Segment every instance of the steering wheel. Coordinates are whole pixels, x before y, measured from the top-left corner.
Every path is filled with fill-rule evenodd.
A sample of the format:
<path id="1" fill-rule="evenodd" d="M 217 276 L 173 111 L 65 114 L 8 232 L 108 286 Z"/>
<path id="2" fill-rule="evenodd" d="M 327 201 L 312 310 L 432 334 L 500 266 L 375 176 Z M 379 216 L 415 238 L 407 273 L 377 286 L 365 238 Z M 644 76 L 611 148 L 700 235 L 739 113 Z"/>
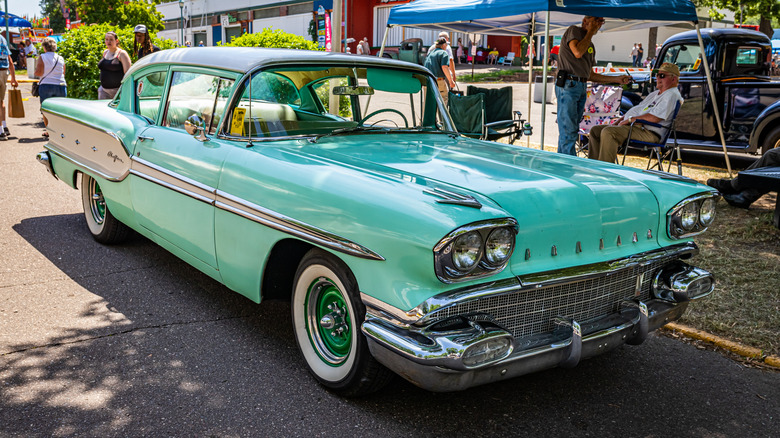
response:
<path id="1" fill-rule="evenodd" d="M 408 122 L 404 114 L 397 110 L 389 108 L 383 108 L 385 109 L 380 109 L 373 112 L 369 114 L 363 118 L 359 121 L 359 125 L 363 125 L 366 120 L 372 117 L 377 114 L 384 112 L 393 112 L 401 116 L 405 124 L 405 128 L 409 128 Z M 375 122 L 378 123 L 380 122 Z"/>

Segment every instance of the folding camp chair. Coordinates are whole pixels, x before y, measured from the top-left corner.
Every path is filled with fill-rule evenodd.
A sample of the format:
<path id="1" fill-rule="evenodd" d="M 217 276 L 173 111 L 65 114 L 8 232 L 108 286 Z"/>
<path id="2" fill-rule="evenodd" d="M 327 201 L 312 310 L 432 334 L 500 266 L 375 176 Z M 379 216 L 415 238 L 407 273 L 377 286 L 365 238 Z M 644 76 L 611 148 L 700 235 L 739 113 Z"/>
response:
<path id="1" fill-rule="evenodd" d="M 623 89 L 619 87 L 597 84 L 593 84 L 588 87 L 584 114 L 579 126 L 579 137 L 575 149 L 578 155 L 587 156 L 588 135 L 592 127 L 595 126 L 610 123 L 612 119 L 618 116 L 619 112 Z"/>
<path id="2" fill-rule="evenodd" d="M 637 119 L 632 123 L 628 138 L 624 146 L 623 158 L 621 164 L 625 164 L 625 159 L 629 148 L 638 149 L 645 151 L 650 151 L 647 166 L 647 170 L 657 167 L 659 171 L 663 171 L 663 161 L 669 158 L 669 163 L 666 171 L 670 172 L 672 161 L 672 156 L 675 152 L 677 156 L 676 162 L 677 164 L 678 175 L 682 175 L 682 160 L 675 127 L 677 115 L 682 105 L 682 101 L 678 101 L 672 114 L 670 124 L 667 126 Z M 657 143 L 639 141 L 631 139 L 631 133 L 636 122 L 637 123 L 666 129 Z M 674 137 L 671 147 L 668 143 L 670 135 Z M 655 158 L 656 163 L 651 165 Z"/>
<path id="3" fill-rule="evenodd" d="M 466 96 L 450 92 L 448 99 L 448 110 L 458 132 L 469 137 L 478 138 L 482 138 L 486 137 L 484 96 L 481 94 Z"/>
<path id="4" fill-rule="evenodd" d="M 509 143 L 513 143 L 518 139 L 526 132 L 530 135 L 531 125 L 525 126 L 525 122 L 520 111 L 513 111 L 512 108 L 513 99 L 511 86 L 496 89 L 475 87 L 471 85 L 467 87 L 467 96 L 473 96 L 479 94 L 483 95 L 484 111 L 485 115 L 484 120 L 484 132 L 481 138 L 493 141 L 505 137 L 509 137 Z"/>
<path id="5" fill-rule="evenodd" d="M 513 63 L 515 57 L 515 53 L 513 52 L 508 52 L 506 56 L 503 60 L 504 61 L 499 60 L 499 64 L 511 66 Z"/>

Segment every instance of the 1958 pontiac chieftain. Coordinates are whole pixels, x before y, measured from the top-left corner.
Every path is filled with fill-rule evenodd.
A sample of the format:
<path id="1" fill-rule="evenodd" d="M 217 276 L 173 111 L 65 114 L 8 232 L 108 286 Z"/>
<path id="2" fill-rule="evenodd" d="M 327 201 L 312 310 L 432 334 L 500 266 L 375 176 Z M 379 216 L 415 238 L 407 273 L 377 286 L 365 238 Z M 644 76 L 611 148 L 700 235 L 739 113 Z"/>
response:
<path id="1" fill-rule="evenodd" d="M 684 262 L 698 252 L 692 239 L 712 223 L 717 192 L 690 179 L 509 145 L 466 138 L 457 134 L 430 73 L 420 66 L 392 60 L 315 52 L 249 48 L 193 48 L 158 52 L 137 62 L 127 74 L 113 102 L 52 98 L 43 103 L 51 139 L 37 158 L 57 178 L 81 192 L 88 230 L 99 243 L 120 243 L 133 229 L 251 301 L 282 297 L 290 300 L 295 337 L 310 372 L 327 388 L 349 397 L 381 388 L 393 371 L 421 387 L 435 391 L 459 390 L 556 366 L 568 366 L 621 345 L 641 343 L 651 331 L 681 316 L 691 300 L 708 295 L 715 285 L 711 274 Z"/>

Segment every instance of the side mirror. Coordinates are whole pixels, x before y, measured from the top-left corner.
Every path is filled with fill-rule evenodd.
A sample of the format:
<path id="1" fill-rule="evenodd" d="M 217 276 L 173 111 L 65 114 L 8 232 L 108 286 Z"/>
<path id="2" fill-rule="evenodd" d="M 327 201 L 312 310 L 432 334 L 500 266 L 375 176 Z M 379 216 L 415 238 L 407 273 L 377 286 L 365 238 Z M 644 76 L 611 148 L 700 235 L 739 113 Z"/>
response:
<path id="1" fill-rule="evenodd" d="M 184 127 L 186 132 L 191 135 L 195 136 L 196 139 L 202 142 L 209 140 L 209 139 L 205 134 L 205 124 L 203 120 L 197 115 L 190 115 L 184 123 Z"/>

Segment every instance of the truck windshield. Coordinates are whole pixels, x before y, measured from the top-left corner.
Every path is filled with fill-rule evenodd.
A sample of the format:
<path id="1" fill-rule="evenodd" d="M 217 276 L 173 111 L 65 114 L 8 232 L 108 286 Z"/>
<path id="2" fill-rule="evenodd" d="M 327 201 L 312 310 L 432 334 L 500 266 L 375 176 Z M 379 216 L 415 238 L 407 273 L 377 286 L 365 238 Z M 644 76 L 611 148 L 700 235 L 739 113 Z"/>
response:
<path id="1" fill-rule="evenodd" d="M 676 63 L 682 73 L 690 73 L 699 71 L 702 62 L 701 49 L 697 44 L 680 44 L 682 45 L 671 46 L 666 52 L 662 62 Z"/>

